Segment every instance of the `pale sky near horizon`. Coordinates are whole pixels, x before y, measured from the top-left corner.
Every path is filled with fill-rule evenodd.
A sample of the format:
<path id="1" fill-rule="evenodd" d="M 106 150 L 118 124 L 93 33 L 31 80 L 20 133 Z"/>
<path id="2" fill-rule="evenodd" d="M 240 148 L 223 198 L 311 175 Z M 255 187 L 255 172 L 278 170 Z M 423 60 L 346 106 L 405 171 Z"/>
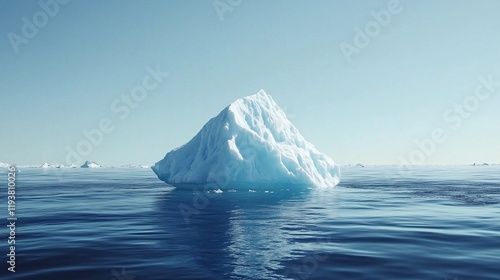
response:
<path id="1" fill-rule="evenodd" d="M 340 164 L 398 164 L 413 157 L 424 164 L 467 164 L 475 162 L 500 162 L 500 1 L 491 0 L 469 1 L 371 1 L 220 0 L 219 14 L 212 0 L 140 1 L 96 1 L 73 0 L 66 3 L 42 7 L 40 3 L 56 3 L 50 0 L 2 1 L 0 12 L 0 121 L 2 125 L 0 141 L 0 162 L 20 164 L 66 163 L 67 147 L 74 149 L 86 138 L 82 131 L 97 129 L 102 121 L 108 131 L 81 161 L 92 160 L 105 165 L 126 164 L 151 164 L 163 158 L 167 152 L 189 141 L 207 121 L 236 99 L 264 89 L 282 107 L 305 138 Z M 149 88 L 145 97 L 139 101 L 124 100 L 146 80 Z M 415 142 L 430 138 L 437 128 L 438 132 L 431 151 L 422 151 Z M 346 45 L 357 51 L 346 56 Z"/>

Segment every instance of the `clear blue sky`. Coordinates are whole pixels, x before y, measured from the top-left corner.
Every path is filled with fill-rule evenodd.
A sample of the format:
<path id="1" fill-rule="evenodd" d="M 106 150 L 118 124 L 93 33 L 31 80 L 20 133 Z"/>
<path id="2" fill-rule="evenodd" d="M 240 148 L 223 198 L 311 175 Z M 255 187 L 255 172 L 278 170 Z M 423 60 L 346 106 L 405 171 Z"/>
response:
<path id="1" fill-rule="evenodd" d="M 339 163 L 396 164 L 416 150 L 415 140 L 430 137 L 433 130 L 439 127 L 446 135 L 446 141 L 437 144 L 424 163 L 438 164 L 451 163 L 500 162 L 500 86 L 487 98 L 478 102 L 466 119 L 453 110 L 444 120 L 443 114 L 473 95 L 481 76 L 500 82 L 500 1 L 400 1 L 399 13 L 392 14 L 390 22 L 371 38 L 370 42 L 347 60 L 340 47 L 342 42 L 355 46 L 356 27 L 363 30 L 374 18 L 370 11 L 387 10 L 389 1 L 344 1 L 244 0 L 219 16 L 212 1 L 93 1 L 73 0 L 63 6 L 25 43 L 18 43 L 16 54 L 9 33 L 22 36 L 24 16 L 32 23 L 34 14 L 43 25 L 43 10 L 37 1 L 8 0 L 1 3 L 0 16 L 0 121 L 2 125 L 0 141 L 0 161 L 19 164 L 64 163 L 68 146 L 74 148 L 84 137 L 81 130 L 98 128 L 101 119 L 108 118 L 115 127 L 83 160 L 90 159 L 105 165 L 136 163 L 151 164 L 161 159 L 170 150 L 190 140 L 208 120 L 237 98 L 255 93 L 262 88 L 282 106 L 304 137 Z M 157 67 L 170 74 L 122 120 L 111 108 L 113 101 L 127 95 L 148 75 L 146 67 Z"/>

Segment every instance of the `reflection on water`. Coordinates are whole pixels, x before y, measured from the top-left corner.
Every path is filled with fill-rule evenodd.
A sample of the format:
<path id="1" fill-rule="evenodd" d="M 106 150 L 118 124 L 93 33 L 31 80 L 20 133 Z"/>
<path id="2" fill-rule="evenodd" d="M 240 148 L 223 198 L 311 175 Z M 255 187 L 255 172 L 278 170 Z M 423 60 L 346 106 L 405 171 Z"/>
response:
<path id="1" fill-rule="evenodd" d="M 498 260 L 500 253 L 500 169 L 496 166 L 482 167 L 422 167 L 401 175 L 397 167 L 352 167 L 343 169 L 343 182 L 334 190 L 320 190 L 260 192 L 238 191 L 218 194 L 174 189 L 158 180 L 150 170 L 133 169 L 69 170 L 65 171 L 32 169 L 22 170 L 18 177 L 19 251 L 19 270 L 8 279 L 132 279 L 250 279 L 338 279 L 355 278 L 378 279 L 494 279 L 499 275 Z M 7 251 L 6 242 L 2 242 L 0 250 Z"/>
<path id="2" fill-rule="evenodd" d="M 284 270 L 281 261 L 292 258 L 294 253 L 298 248 L 289 235 L 290 229 L 303 227 L 300 222 L 305 218 L 312 218 L 305 215 L 301 217 L 299 204 L 307 203 L 307 197 L 310 197 L 310 192 L 299 193 L 287 192 L 270 193 L 258 192 L 254 193 L 241 191 L 218 194 L 204 194 L 208 202 L 205 206 L 195 199 L 201 194 L 179 190 L 174 190 L 163 197 L 160 203 L 161 210 L 171 213 L 179 212 L 166 225 L 175 224 L 182 228 L 183 232 L 178 242 L 190 248 L 191 261 L 199 268 L 215 278 L 222 273 L 227 277 L 236 279 L 249 278 L 269 279 L 277 276 L 275 271 Z M 178 207 L 192 212 L 183 216 Z M 300 233 L 301 238 L 305 238 L 304 233 Z M 188 224 L 184 217 L 188 215 Z"/>

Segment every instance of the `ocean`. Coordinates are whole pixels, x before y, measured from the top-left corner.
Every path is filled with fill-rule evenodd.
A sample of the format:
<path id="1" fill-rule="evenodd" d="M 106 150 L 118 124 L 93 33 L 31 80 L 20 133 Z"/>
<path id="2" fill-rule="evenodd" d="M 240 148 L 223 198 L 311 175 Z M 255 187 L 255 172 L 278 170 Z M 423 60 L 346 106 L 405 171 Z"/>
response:
<path id="1" fill-rule="evenodd" d="M 132 168 L 58 169 L 21 168 L 16 178 L 15 272 L 10 272 L 7 218 L 7 169 L 0 170 L 2 207 L 5 219 L 0 244 L 4 267 L 0 273 L 0 279 L 97 279 L 120 280 L 159 279 L 462 279 L 500 279 L 500 165 L 484 166 L 426 166 L 401 171 L 399 167 L 387 166 L 343 167 L 341 184 L 330 190 L 284 188 L 270 191 L 248 189 L 218 193 L 204 191 L 202 186 L 189 190 L 179 190 L 160 181 L 150 169 Z"/>

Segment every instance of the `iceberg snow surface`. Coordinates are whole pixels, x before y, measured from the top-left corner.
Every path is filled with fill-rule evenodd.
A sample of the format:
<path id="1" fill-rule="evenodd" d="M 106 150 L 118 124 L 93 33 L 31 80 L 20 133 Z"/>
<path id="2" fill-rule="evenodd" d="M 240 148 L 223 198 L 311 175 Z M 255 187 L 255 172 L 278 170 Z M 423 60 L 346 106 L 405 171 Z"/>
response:
<path id="1" fill-rule="evenodd" d="M 305 139 L 287 118 L 284 112 L 268 94 L 261 90 L 256 94 L 239 99 L 223 110 L 218 115 L 207 122 L 196 136 L 184 145 L 167 153 L 164 158 L 151 167 L 158 177 L 165 182 L 178 187 L 191 184 L 217 183 L 217 188 L 229 188 L 248 187 L 255 189 L 265 186 L 305 185 L 323 188 L 336 186 L 340 180 L 340 170 L 338 165 L 329 157 L 321 153 L 310 143 Z"/>

